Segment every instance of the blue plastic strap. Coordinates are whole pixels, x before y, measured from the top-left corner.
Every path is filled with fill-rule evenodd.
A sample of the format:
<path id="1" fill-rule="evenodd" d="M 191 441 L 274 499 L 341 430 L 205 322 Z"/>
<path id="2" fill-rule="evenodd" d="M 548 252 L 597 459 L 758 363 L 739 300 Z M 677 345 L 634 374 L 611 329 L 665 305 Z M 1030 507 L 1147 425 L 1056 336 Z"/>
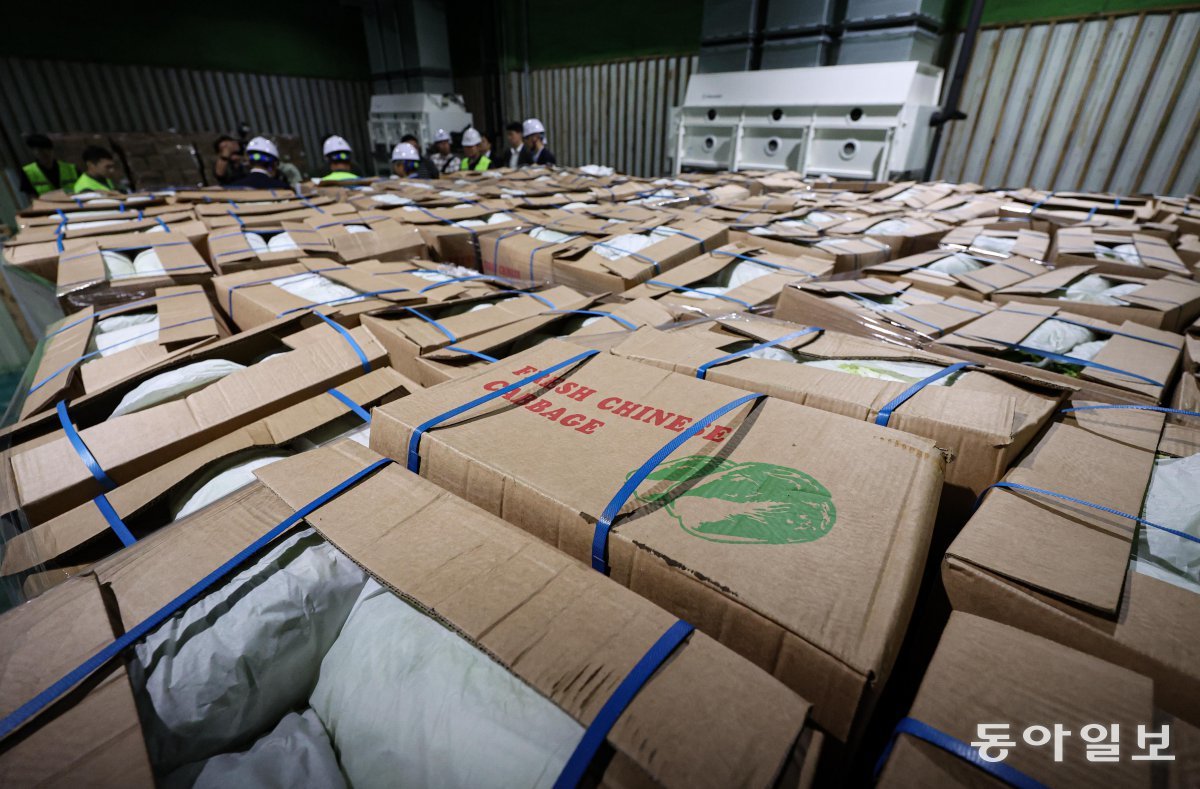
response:
<path id="1" fill-rule="evenodd" d="M 613 726 L 646 683 L 694 630 L 693 626 L 682 620 L 676 620 L 657 640 L 623 679 L 588 726 L 554 785 L 554 789 L 572 789 L 580 785 L 585 774 Z"/>
<path id="2" fill-rule="evenodd" d="M 608 503 L 595 527 L 591 551 L 592 568 L 604 574 L 609 575 L 607 556 L 608 541 L 613 522 L 626 502 L 648 475 L 684 443 L 701 432 L 723 415 L 747 403 L 764 398 L 764 394 L 752 393 L 743 396 L 717 409 L 691 424 L 659 449 L 629 477 Z"/>
<path id="3" fill-rule="evenodd" d="M 139 221 L 143 219 L 144 217 L 144 213 L 142 209 L 138 209 L 136 219 Z"/>
<path id="4" fill-rule="evenodd" d="M 1006 481 L 1000 481 L 987 486 L 976 501 L 974 508 L 978 509 L 987 493 L 991 488 L 1001 488 L 1021 491 L 1048 496 L 1101 511 L 1131 520 L 1142 525 L 1169 533 L 1192 542 L 1200 544 L 1200 537 L 1151 522 L 1140 517 L 1111 508 L 1064 494 L 1048 490 Z"/>
<path id="5" fill-rule="evenodd" d="M 237 221 L 238 225 L 243 228 L 245 227 L 245 223 L 243 219 L 238 215 L 231 210 L 227 208 L 226 212 Z"/>
<path id="6" fill-rule="evenodd" d="M 1093 206 L 1088 212 L 1085 218 L 1085 222 L 1090 221 L 1095 214 L 1099 206 Z"/>
<path id="7" fill-rule="evenodd" d="M 94 456 L 84 442 L 69 418 L 66 402 L 61 400 L 55 405 L 60 424 L 72 446 L 89 472 L 105 491 L 113 490 L 116 486 L 96 460 Z"/>
<path id="8" fill-rule="evenodd" d="M 61 374 L 74 368 L 78 364 L 102 353 L 99 349 L 75 358 L 55 371 L 34 384 L 29 389 L 27 396 L 32 394 Z M 203 316 L 156 329 L 152 329 L 108 346 L 104 351 L 110 351 L 115 348 L 153 334 L 157 334 L 168 329 L 199 322 L 212 320 L 212 316 Z"/>
<path id="9" fill-rule="evenodd" d="M 1048 787 L 1016 769 L 1001 762 L 990 762 L 983 759 L 976 748 L 933 727 L 917 719 L 906 717 L 897 724 L 875 768 L 875 776 L 879 775 L 891 754 L 897 737 L 901 734 L 907 734 L 929 743 L 967 762 L 999 780 L 1017 789 L 1049 789 Z"/>
<path id="10" fill-rule="evenodd" d="M 282 317 L 297 312 L 309 310 L 319 307 L 326 306 L 348 301 L 368 298 L 385 294 L 399 292 L 410 292 L 409 288 L 398 287 L 364 292 L 357 292 L 351 296 L 337 298 L 324 301 L 311 303 L 303 306 L 288 309 L 277 314 L 276 318 Z"/>
<path id="11" fill-rule="evenodd" d="M 879 313 L 883 318 L 887 319 L 893 315 L 901 316 L 912 321 L 931 328 L 940 333 L 946 330 L 945 329 L 932 323 L 915 317 L 900 310 L 888 312 Z M 848 295 L 857 300 L 869 304 L 875 305 L 878 303 L 860 294 L 849 291 L 843 291 L 844 295 Z"/>
<path id="12" fill-rule="evenodd" d="M 812 273 L 801 269 L 752 257 L 747 255 L 720 250 L 715 250 L 710 254 L 731 257 L 747 261 L 762 266 L 779 270 L 784 270 L 801 274 L 811 279 L 815 279 L 819 276 Z"/>
<path id="13" fill-rule="evenodd" d="M 1122 198 L 1118 197 L 1114 200 L 1114 208 L 1119 208 L 1121 199 Z"/>
<path id="14" fill-rule="evenodd" d="M 162 227 L 165 232 L 171 232 L 169 227 L 161 217 L 154 217 L 154 218 L 158 225 Z"/>
<path id="15" fill-rule="evenodd" d="M 1043 198 L 1037 202 L 1031 207 L 1030 212 L 1031 217 L 1044 203 L 1053 198 L 1055 193 L 1051 191 Z"/>
<path id="16" fill-rule="evenodd" d="M 972 365 L 968 362 L 959 362 L 946 367 L 931 375 L 911 385 L 895 398 L 886 404 L 880 411 L 875 421 L 877 425 L 887 427 L 894 410 L 927 386 L 943 378 L 954 374 Z"/>
<path id="17" fill-rule="evenodd" d="M 662 273 L 659 262 L 645 255 L 636 252 L 628 251 L 604 242 L 594 242 L 592 246 L 610 249 L 622 253 L 623 256 L 628 256 L 641 261 L 652 265 L 656 274 Z"/>
<path id="18" fill-rule="evenodd" d="M 482 274 L 471 275 L 455 277 L 439 282 L 432 283 L 419 289 L 417 293 L 424 293 L 430 290 L 454 283 L 479 280 L 488 280 L 503 279 L 492 275 Z"/>
<path id="19" fill-rule="evenodd" d="M 824 332 L 824 328 L 812 326 L 802 330 L 784 335 L 774 340 L 757 344 L 742 350 L 719 357 L 703 364 L 697 369 L 696 378 L 705 379 L 708 370 L 714 367 L 747 355 L 755 351 L 776 346 L 787 341 L 810 334 Z"/>
<path id="20" fill-rule="evenodd" d="M 238 567 L 291 528 L 327 503 L 392 461 L 383 457 L 360 470 L 311 501 L 283 520 L 220 566 L 161 608 L 133 627 L 0 721 L 0 740 L 4 739 L 89 676 L 116 658 L 124 651 L 231 573 Z"/>
<path id="21" fill-rule="evenodd" d="M 371 372 L 370 361 L 363 350 L 348 330 L 329 318 L 323 314 L 317 311 L 316 315 L 341 335 L 351 347 L 360 360 L 364 372 Z"/>
<path id="22" fill-rule="evenodd" d="M 312 203 L 306 198 L 301 197 L 300 202 L 304 205 L 318 212 L 319 213 L 324 214 L 325 212 L 323 209 L 317 206 Z"/>
<path id="23" fill-rule="evenodd" d="M 610 313 L 597 310 L 572 310 L 552 309 L 545 314 L 574 314 L 609 318 L 615 321 L 628 330 L 633 331 L 637 329 L 636 325 L 628 320 Z"/>
<path id="24" fill-rule="evenodd" d="M 1067 355 L 1050 352 L 1015 343 L 978 336 L 961 334 L 964 338 L 997 344 L 1013 350 L 1067 364 L 1093 368 L 1122 375 L 1158 387 L 1164 387 L 1165 384 L 1141 375 L 1088 360 L 1081 359 Z"/>
<path id="25" fill-rule="evenodd" d="M 64 245 L 63 241 L 64 235 L 64 226 L 60 225 L 56 233 L 55 244 L 56 242 L 56 251 L 61 254 L 64 250 Z"/>
<path id="26" fill-rule="evenodd" d="M 412 307 L 405 307 L 406 310 L 421 319 L 430 324 L 448 338 L 451 344 L 447 345 L 446 349 L 470 355 L 489 363 L 497 362 L 498 359 L 481 352 L 462 347 L 456 344 L 460 340 L 457 336 L 442 324 L 436 320 Z"/>
<path id="27" fill-rule="evenodd" d="M 502 241 L 514 235 L 526 232 L 536 227 L 541 227 L 539 224 L 532 227 L 522 227 L 502 233 L 495 239 L 493 247 L 493 266 L 499 255 L 499 246 Z"/>
<path id="28" fill-rule="evenodd" d="M 529 260 L 529 278 L 530 282 L 535 282 L 534 267 L 536 253 L 542 250 L 546 249 L 566 243 L 580 236 L 576 234 L 560 241 L 545 244 L 535 247 L 530 251 Z"/>
<path id="29" fill-rule="evenodd" d="M 680 291 L 696 293 L 715 298 L 739 304 L 749 310 L 753 309 L 753 305 L 745 301 L 723 294 L 709 293 L 700 289 L 688 286 L 669 283 L 653 279 L 649 279 L 645 284 L 653 285 L 665 288 L 672 291 Z"/>
<path id="30" fill-rule="evenodd" d="M 331 388 L 326 392 L 340 402 L 362 419 L 365 423 L 370 424 L 372 420 L 368 411 L 346 395 L 336 388 Z"/>
<path id="31" fill-rule="evenodd" d="M 663 227 L 661 231 L 671 235 L 677 235 L 682 236 L 697 242 L 700 246 L 702 255 L 703 254 L 707 253 L 705 242 L 702 238 L 676 229 Z"/>
<path id="32" fill-rule="evenodd" d="M 126 525 L 118 515 L 105 495 L 102 493 L 94 497 L 93 501 L 112 530 L 126 548 L 137 541 Z"/>
<path id="33" fill-rule="evenodd" d="M 419 473 L 420 467 L 419 447 L 421 438 L 424 433 L 442 423 L 474 408 L 509 393 L 558 371 L 575 365 L 598 354 L 599 350 L 591 349 L 499 389 L 491 391 L 486 394 L 425 421 L 414 430 L 409 441 L 407 459 L 407 469 L 414 473 Z"/>
<path id="34" fill-rule="evenodd" d="M 1060 409 L 1060 413 L 1070 413 L 1079 411 L 1098 410 L 1142 410 L 1170 414 L 1198 417 L 1200 417 L 1200 412 L 1187 410 L 1145 405 L 1093 405 L 1089 406 L 1079 406 Z"/>

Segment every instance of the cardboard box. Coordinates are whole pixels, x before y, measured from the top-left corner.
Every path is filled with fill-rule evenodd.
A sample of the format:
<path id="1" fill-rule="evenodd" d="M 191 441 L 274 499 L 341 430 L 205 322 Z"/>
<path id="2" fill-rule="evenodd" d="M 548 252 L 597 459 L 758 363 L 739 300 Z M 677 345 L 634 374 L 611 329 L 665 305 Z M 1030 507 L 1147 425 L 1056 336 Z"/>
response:
<path id="1" fill-rule="evenodd" d="M 667 304 L 713 316 L 739 309 L 769 308 L 775 306 L 782 290 L 789 282 L 799 279 L 812 279 L 830 274 L 833 268 L 832 260 L 802 255 L 788 256 L 770 252 L 761 247 L 743 243 L 728 244 L 667 271 L 621 294 L 625 299 L 654 298 Z M 745 262 L 757 265 L 771 272 L 739 286 L 726 289 L 720 294 L 697 293 L 697 288 L 726 287 L 734 268 Z"/>
<path id="2" fill-rule="evenodd" d="M 217 204 L 238 210 L 238 204 L 279 203 L 287 203 L 291 201 L 302 202 L 306 199 L 315 202 L 314 198 L 319 196 L 313 187 L 299 187 L 295 190 L 290 189 L 252 189 L 209 187 L 209 188 L 190 190 L 176 190 L 172 198 L 178 203 L 190 203 Z"/>
<path id="3" fill-rule="evenodd" d="M 218 275 L 227 275 L 243 271 L 268 268 L 291 263 L 301 258 L 321 258 L 332 259 L 336 257 L 336 251 L 332 244 L 320 231 L 303 224 L 287 221 L 274 228 L 265 227 L 250 229 L 239 227 L 225 227 L 210 232 L 207 237 L 211 262 Z M 253 245 L 247 234 L 252 232 L 265 242 L 284 232 L 288 233 L 296 246 L 289 249 L 274 251 L 264 248 L 260 250 Z"/>
<path id="4" fill-rule="evenodd" d="M 244 202 L 233 200 L 201 201 L 191 205 L 197 217 L 212 229 L 235 226 L 251 228 L 258 227 L 275 227 L 280 221 L 291 220 L 301 221 L 310 217 L 333 217 L 355 213 L 355 208 L 349 204 L 334 202 L 329 196 L 319 195 L 299 198 L 290 192 L 287 197 L 275 200 L 248 199 Z M 248 193 L 244 190 L 228 190 L 235 197 Z M 216 191 L 207 193 L 216 196 L 222 194 Z"/>
<path id="5" fill-rule="evenodd" d="M 974 220 L 996 217 L 1004 201 L 1001 193 L 955 193 L 926 206 L 925 210 L 932 219 L 948 224 L 955 225 Z"/>
<path id="6" fill-rule="evenodd" d="M 583 561 L 592 559 L 597 520 L 606 507 L 623 508 L 629 476 L 696 420 L 739 402 L 744 403 L 683 444 L 682 454 L 658 464 L 649 484 L 640 486 L 632 518 L 619 519 L 608 540 L 607 563 L 614 579 L 687 620 L 771 672 L 798 693 L 812 693 L 815 720 L 838 739 L 850 740 L 864 721 L 898 651 L 921 577 L 945 464 L 931 441 L 772 398 L 750 406 L 743 391 L 661 370 L 606 354 L 582 356 L 578 347 L 552 340 L 497 364 L 376 410 L 370 446 L 391 457 L 408 458 L 414 428 L 459 406 L 555 367 L 546 387 L 534 383 L 484 403 L 459 420 L 424 432 L 419 445 L 420 474 Z M 575 358 L 570 369 L 555 368 Z"/>
<path id="7" fill-rule="evenodd" d="M 18 741 L 0 752 L 0 780 L 5 786 L 70 785 L 153 787 L 155 782 L 140 725 L 132 688 L 123 664 L 115 662 L 95 674 L 87 684 L 73 695 L 74 702 L 53 717 L 27 726 L 13 738 Z M 55 589 L 33 604 L 18 607 L 0 616 L 0 665 L 5 666 L 5 681 L 0 687 L 0 715 L 7 716 L 58 679 L 109 644 L 119 635 L 109 617 L 106 600 L 97 579 L 89 576 Z"/>
<path id="8" fill-rule="evenodd" d="M 1182 336 L 1129 321 L 1117 324 L 1043 305 L 1006 305 L 941 337 L 929 350 L 1024 374 L 1036 379 L 1077 389 L 1083 397 L 1109 403 L 1159 404 L 1167 394 L 1166 388 L 1173 379 L 1184 343 Z M 1078 324 L 1097 335 L 1109 335 L 1107 343 L 1091 360 L 1102 367 L 1075 365 L 1078 369 L 1033 366 L 1047 357 L 1015 348 L 1045 321 L 1050 319 L 1063 320 Z"/>
<path id="9" fill-rule="evenodd" d="M 960 296 L 943 296 L 906 281 L 890 282 L 872 277 L 858 279 L 838 279 L 815 282 L 794 281 L 783 288 L 774 317 L 804 325 L 815 325 L 860 336 L 872 337 L 911 345 L 946 334 L 995 309 L 995 305 Z"/>
<path id="10" fill-rule="evenodd" d="M 110 213 L 111 218 L 93 220 L 113 223 L 99 226 L 82 227 L 88 223 L 82 220 L 74 223 L 33 224 L 5 243 L 5 258 L 6 262 L 53 282 L 57 281 L 59 257 L 69 248 L 89 240 L 100 241 L 107 237 L 134 234 L 157 234 L 165 231 L 182 235 L 203 253 L 206 249 L 206 231 L 202 223 L 196 220 L 189 211 L 173 211 L 137 219 L 137 212 L 115 211 Z"/>
<path id="11" fill-rule="evenodd" d="M 970 253 L 978 257 L 996 260 L 1008 260 L 1015 257 L 1043 264 L 1050 258 L 1051 238 L 1047 233 L 1021 226 L 1021 222 L 992 222 L 984 221 L 980 223 L 969 223 L 953 228 L 940 239 L 938 246 L 943 249 Z M 1006 252 L 1003 247 L 1009 247 Z"/>
<path id="12" fill-rule="evenodd" d="M 1200 714 L 1200 595 L 1131 566 L 1137 524 L 1110 511 L 1140 515 L 1157 453 L 1192 454 L 1200 450 L 1195 433 L 1167 433 L 1164 413 L 1133 410 L 1083 410 L 1072 413 L 1068 423 L 1055 424 L 1033 450 L 1010 471 L 1005 481 L 1055 493 L 1051 495 L 1018 489 L 992 489 L 950 547 L 942 565 L 943 580 L 954 609 L 990 618 L 1095 656 L 1154 679 L 1156 705 L 1194 723 Z M 1107 512 L 1059 498 L 1063 495 L 1111 509 Z"/>
<path id="13" fill-rule="evenodd" d="M 936 248 L 939 241 L 952 227 L 932 219 L 921 219 L 909 214 L 884 214 L 858 219 L 853 219 L 825 229 L 825 233 L 834 239 L 839 238 L 869 240 L 886 244 L 891 250 L 890 257 L 900 257 Z M 884 232 L 881 228 L 887 223 L 902 222 L 905 228 Z"/>
<path id="14" fill-rule="evenodd" d="M 17 214 L 17 219 L 20 230 L 35 229 L 55 231 L 66 221 L 64 236 L 69 235 L 69 231 L 80 232 L 91 229 L 91 223 L 136 221 L 141 219 L 161 217 L 168 223 L 196 218 L 190 206 L 176 206 L 159 201 L 159 204 L 144 206 L 137 205 L 133 206 L 91 209 L 81 209 L 76 207 L 61 209 L 62 213 L 54 212 L 32 215 Z M 104 227 L 107 225 L 93 225 L 93 227 Z M 115 223 L 106 227 L 116 227 Z"/>
<path id="15" fill-rule="evenodd" d="M 1182 331 L 1200 316 L 1200 282 L 1168 276 L 1159 279 L 1102 273 L 1103 278 L 1114 285 L 1141 284 L 1141 289 L 1119 296 L 1120 305 L 1100 304 L 1070 300 L 1064 297 L 1067 288 L 1087 276 L 1099 273 L 1094 266 L 1074 266 L 1057 269 L 996 291 L 990 297 L 999 304 L 1011 302 L 1057 307 L 1067 311 L 1116 323 L 1128 320 L 1155 328 L 1176 332 Z"/>
<path id="16" fill-rule="evenodd" d="M 149 376 L 144 374 L 128 378 L 121 387 L 110 387 L 106 399 L 93 401 L 91 408 L 70 410 L 78 435 L 104 473 L 119 485 L 209 440 L 361 375 L 367 367 L 381 364 L 386 352 L 365 329 L 350 329 L 357 347 L 331 330 L 323 338 L 256 363 L 252 353 L 266 345 L 282 352 L 279 343 L 214 344 L 202 350 L 219 358 L 250 365 L 185 397 L 111 419 L 109 414 L 121 394 Z M 12 447 L 9 457 L 15 483 L 15 505 L 25 510 L 33 523 L 48 519 L 96 496 L 102 489 L 63 430 L 59 429 Z M 197 359 L 198 353 L 152 369 L 156 375 Z"/>
<path id="17" fill-rule="evenodd" d="M 326 391 L 219 437 L 158 466 L 105 494 L 109 505 L 137 540 L 172 523 L 163 500 L 171 491 L 183 489 L 214 466 L 249 451 L 269 449 L 304 451 L 310 443 L 302 439 L 339 428 L 351 429 L 361 424 L 361 419 L 338 399 Z M 25 589 L 30 598 L 79 573 L 96 561 L 121 549 L 122 545 L 96 504 L 89 501 L 17 534 L 6 543 L 0 575 L 22 581 L 35 572 L 44 576 L 38 587 Z M 366 410 L 420 389 L 416 383 L 386 366 L 335 387 L 337 391 Z M 52 584 L 46 584 L 47 570 L 56 570 Z"/>
<path id="18" fill-rule="evenodd" d="M 348 264 L 371 260 L 382 262 L 404 262 L 420 259 L 429 260 L 429 249 L 422 234 L 418 229 L 401 223 L 381 212 L 346 215 L 335 218 L 309 218 L 305 223 L 325 236 L 334 249 L 334 258 Z"/>
<path id="19" fill-rule="evenodd" d="M 553 257 L 560 251 L 576 249 L 571 244 L 576 241 L 581 245 L 587 242 L 603 240 L 615 227 L 611 222 L 597 217 L 568 215 L 562 216 L 546 211 L 544 220 L 529 224 L 528 229 L 520 232 L 514 229 L 478 232 L 478 240 L 483 274 L 507 278 L 522 283 L 548 283 L 553 280 Z M 532 233 L 536 228 L 566 234 L 568 238 L 557 241 L 536 238 Z M 636 228 L 646 228 L 646 224 L 636 224 Z"/>
<path id="20" fill-rule="evenodd" d="M 954 296 L 981 301 L 998 289 L 1019 283 L 1049 271 L 1046 267 L 1027 258 L 1014 255 L 1002 261 L 971 254 L 970 257 L 984 268 L 971 271 L 948 274 L 928 267 L 942 261 L 951 260 L 966 253 L 945 249 L 939 249 L 900 258 L 864 268 L 863 274 L 890 282 L 903 281 L 919 286 L 922 290 L 948 297 Z"/>
<path id="21" fill-rule="evenodd" d="M 1175 251 L 1168 240 L 1145 233 L 1086 227 L 1067 227 L 1059 230 L 1055 235 L 1051 256 L 1056 267 L 1090 266 L 1094 272 L 1138 277 L 1155 278 L 1172 274 L 1188 279 L 1192 279 L 1192 272 Z M 1119 246 L 1133 246 L 1139 261 L 1136 265 L 1126 261 L 1110 250 Z M 1100 250 L 1109 250 L 1102 255 Z"/>
<path id="22" fill-rule="evenodd" d="M 551 258 L 551 277 L 554 282 L 588 292 L 599 293 L 608 292 L 619 293 L 698 256 L 728 243 L 728 232 L 725 227 L 709 220 L 668 221 L 651 230 L 642 231 L 635 228 L 617 228 L 613 235 L 602 241 L 579 239 L 553 251 Z M 655 231 L 671 233 L 668 237 L 653 243 L 637 252 L 612 260 L 598 253 L 597 246 L 610 244 L 613 238 L 624 233 L 648 234 Z M 600 247 L 609 250 L 615 247 Z"/>
<path id="23" fill-rule="evenodd" d="M 1112 224 L 1118 225 L 1149 221 L 1154 215 L 1153 201 L 1144 198 L 1074 193 L 1046 192 L 1026 188 L 1007 192 L 1007 199 L 1001 209 L 1001 215 L 1025 218 L 1037 218 L 1051 223 L 1058 228 L 1091 221 L 1100 226 Z"/>
<path id="24" fill-rule="evenodd" d="M 264 269 L 246 270 L 213 278 L 217 302 L 236 326 L 244 330 L 300 311 L 315 309 L 348 326 L 357 326 L 362 314 L 396 304 L 416 305 L 494 294 L 499 289 L 482 279 L 460 281 L 414 263 L 383 264 L 388 268 L 361 265 L 347 266 L 333 261 L 313 258 Z M 330 303 L 320 304 L 288 292 L 274 283 L 278 280 L 311 272 L 365 296 L 334 300 Z M 444 281 L 427 279 L 430 274 L 441 276 Z"/>
<path id="25" fill-rule="evenodd" d="M 1158 770 L 1177 771 L 1182 765 L 1133 759 L 1148 752 L 1137 744 L 1138 726 L 1157 733 L 1160 728 L 1153 701 L 1155 683 L 1148 677 L 1014 628 L 962 613 L 953 613 L 907 716 L 963 743 L 983 742 L 979 725 L 994 724 L 986 733 L 996 733 L 1011 746 L 986 750 L 990 759 L 1004 753 L 1002 764 L 1045 786 L 1149 787 L 1159 785 L 1153 778 Z M 899 734 L 893 743 L 878 780 L 879 787 L 1002 785 L 999 780 L 986 778 L 983 770 L 952 753 L 911 735 Z M 1080 736 L 1085 727 L 1098 725 L 1106 735 L 1117 726 L 1119 750 L 1113 762 L 1093 761 L 1092 747 Z M 1065 728 L 1065 739 L 1036 748 L 1023 738 L 1029 726 L 1043 726 L 1053 732 L 1058 724 Z M 1164 753 L 1178 754 L 1177 727 L 1172 727 L 1171 747 Z"/>
<path id="26" fill-rule="evenodd" d="M 966 370 L 949 386 L 926 386 L 892 409 L 887 426 L 931 439 L 947 456 L 943 506 L 968 507 L 987 486 L 1001 478 L 1009 466 L 1052 417 L 1069 392 L 1016 374 L 984 368 Z M 707 369 L 704 379 L 873 423 L 911 385 L 782 361 L 744 356 Z M 798 333 L 794 324 L 748 315 L 701 322 L 664 331 L 642 328 L 611 349 L 613 354 L 695 377 L 701 365 L 726 356 L 737 343 L 758 345 Z M 818 331 L 789 339 L 774 347 L 792 352 L 799 360 L 866 359 L 922 363 L 945 367 L 959 361 L 951 357 L 831 331 Z"/>
<path id="27" fill-rule="evenodd" d="M 305 519 L 325 538 L 385 586 L 474 645 L 583 725 L 590 723 L 626 675 L 675 620 L 670 614 L 486 513 L 393 465 L 366 478 Z M 609 759 L 596 761 L 596 779 L 605 784 L 726 786 L 731 783 L 775 787 L 787 767 L 802 777 L 788 785 L 809 786 L 822 739 L 806 726 L 809 704 L 742 658 L 697 631 L 680 646 L 633 698 L 607 735 Z M 50 593 L 56 596 L 97 581 L 109 590 L 109 610 L 78 612 L 128 630 L 304 504 L 378 458 L 350 441 L 260 468 L 261 483 L 143 541 Z M 48 726 L 67 727 L 99 691 L 93 690 L 44 714 Z M 21 743 L 8 754 L 34 764 L 50 762 L 61 742 Z M 86 766 L 110 752 L 91 745 L 112 726 L 77 733 Z M 35 675 L 5 688 L 17 700 L 42 677 Z M 133 767 L 146 761 L 126 760 L 120 782 L 132 782 Z M 586 674 L 595 678 L 583 684 L 561 680 Z M 48 609 L 49 594 L 28 606 Z M 65 662 L 89 653 L 82 648 L 65 656 Z M 0 619 L 6 631 L 12 615 Z"/>
<path id="28" fill-rule="evenodd" d="M 669 324 L 675 317 L 662 306 L 645 299 L 623 304 L 601 304 L 599 297 L 587 296 L 560 285 L 534 293 L 501 295 L 467 305 L 451 303 L 383 311 L 363 317 L 363 324 L 388 351 L 390 364 L 426 387 L 478 371 L 481 367 L 551 337 L 593 338 L 623 333 L 644 326 Z"/>
<path id="29" fill-rule="evenodd" d="M 85 393 L 94 391 L 157 364 L 175 354 L 227 335 L 228 331 L 202 289 L 196 286 L 159 288 L 152 297 L 99 311 L 89 307 L 56 321 L 48 327 L 35 372 L 19 413 L 20 420 L 49 407 L 61 399 L 73 400 Z M 158 328 L 139 331 L 109 348 L 104 354 L 91 347 L 92 335 L 98 321 L 120 315 L 152 311 L 157 316 Z M 156 335 L 145 341 L 151 331 Z"/>
<path id="30" fill-rule="evenodd" d="M 65 312 L 72 312 L 85 306 L 102 307 L 151 296 L 160 287 L 195 285 L 209 287 L 213 271 L 186 236 L 176 233 L 146 233 L 142 232 L 98 237 L 66 243 L 58 262 L 56 295 Z M 114 252 L 128 256 L 131 260 L 143 252 L 153 249 L 161 265 L 161 273 L 110 279 L 103 252 Z"/>

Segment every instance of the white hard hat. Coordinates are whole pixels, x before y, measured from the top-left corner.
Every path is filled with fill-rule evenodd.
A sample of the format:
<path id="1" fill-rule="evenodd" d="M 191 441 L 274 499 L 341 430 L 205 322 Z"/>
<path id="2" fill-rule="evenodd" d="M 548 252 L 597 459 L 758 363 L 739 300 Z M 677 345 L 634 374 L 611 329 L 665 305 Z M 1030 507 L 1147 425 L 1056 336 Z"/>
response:
<path id="1" fill-rule="evenodd" d="M 391 156 L 391 161 L 420 161 L 420 156 L 417 148 L 410 143 L 403 142 L 396 145 L 393 150 Z"/>
<path id="2" fill-rule="evenodd" d="M 527 137 L 534 134 L 541 133 L 545 133 L 545 128 L 541 121 L 535 118 L 531 118 L 524 121 L 523 126 L 523 136 Z"/>
<path id="3" fill-rule="evenodd" d="M 352 150 L 348 142 L 344 138 L 334 135 L 326 139 L 323 145 L 323 155 L 328 156 L 335 153 L 342 152 L 350 153 Z"/>
<path id="4" fill-rule="evenodd" d="M 248 144 L 246 148 L 247 155 L 256 153 L 269 156 L 275 159 L 279 159 L 279 154 L 278 149 L 274 142 L 264 137 L 260 136 L 252 139 Z"/>
<path id="5" fill-rule="evenodd" d="M 475 128 L 468 128 L 463 133 L 461 142 L 462 146 L 467 147 L 477 145 L 482 142 L 482 136 Z"/>
<path id="6" fill-rule="evenodd" d="M 451 138 L 449 133 L 443 129 L 438 129 L 436 133 L 433 138 L 433 142 L 450 141 Z"/>

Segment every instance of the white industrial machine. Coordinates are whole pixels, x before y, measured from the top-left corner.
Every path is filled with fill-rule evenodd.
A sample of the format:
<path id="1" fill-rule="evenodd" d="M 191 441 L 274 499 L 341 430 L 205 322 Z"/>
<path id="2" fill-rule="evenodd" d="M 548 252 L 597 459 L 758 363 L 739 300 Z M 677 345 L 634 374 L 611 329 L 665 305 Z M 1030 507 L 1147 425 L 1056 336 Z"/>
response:
<path id="1" fill-rule="evenodd" d="M 771 169 L 879 181 L 923 170 L 931 138 L 930 116 L 937 109 L 943 70 L 917 61 L 699 74 L 690 76 L 684 104 L 675 114 L 673 171 Z"/>
<path id="2" fill-rule="evenodd" d="M 466 110 L 465 104 L 461 96 L 450 94 L 411 93 L 407 94 L 373 95 L 371 99 L 369 122 L 369 135 L 373 153 L 377 163 L 387 164 L 392 148 L 407 134 L 413 134 L 420 140 L 422 148 L 427 147 L 439 128 L 456 134 L 473 123 L 472 114 Z"/>

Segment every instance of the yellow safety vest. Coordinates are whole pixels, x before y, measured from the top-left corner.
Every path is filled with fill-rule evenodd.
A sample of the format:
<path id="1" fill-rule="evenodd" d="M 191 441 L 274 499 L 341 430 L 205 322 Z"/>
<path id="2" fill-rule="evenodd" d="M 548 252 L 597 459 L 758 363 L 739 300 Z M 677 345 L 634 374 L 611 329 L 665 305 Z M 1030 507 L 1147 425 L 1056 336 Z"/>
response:
<path id="1" fill-rule="evenodd" d="M 476 165 L 472 168 L 469 163 L 469 158 L 461 159 L 460 170 L 465 171 L 469 170 L 482 171 L 489 169 L 491 161 L 490 157 L 485 154 L 480 156 L 479 160 Z"/>
<path id="2" fill-rule="evenodd" d="M 22 169 L 36 192 L 39 196 L 56 188 L 68 189 L 74 184 L 78 177 L 78 173 L 74 165 L 58 160 L 57 164 L 59 175 L 59 187 L 55 187 L 46 177 L 37 162 L 32 162 L 26 165 Z"/>
<path id="3" fill-rule="evenodd" d="M 106 179 L 102 182 L 85 173 L 76 180 L 72 192 L 100 191 L 104 190 L 113 191 L 117 190 L 111 179 Z"/>
<path id="4" fill-rule="evenodd" d="M 322 182 L 327 181 L 333 181 L 355 179 L 360 177 L 350 171 L 330 171 L 332 172 L 320 179 Z"/>

